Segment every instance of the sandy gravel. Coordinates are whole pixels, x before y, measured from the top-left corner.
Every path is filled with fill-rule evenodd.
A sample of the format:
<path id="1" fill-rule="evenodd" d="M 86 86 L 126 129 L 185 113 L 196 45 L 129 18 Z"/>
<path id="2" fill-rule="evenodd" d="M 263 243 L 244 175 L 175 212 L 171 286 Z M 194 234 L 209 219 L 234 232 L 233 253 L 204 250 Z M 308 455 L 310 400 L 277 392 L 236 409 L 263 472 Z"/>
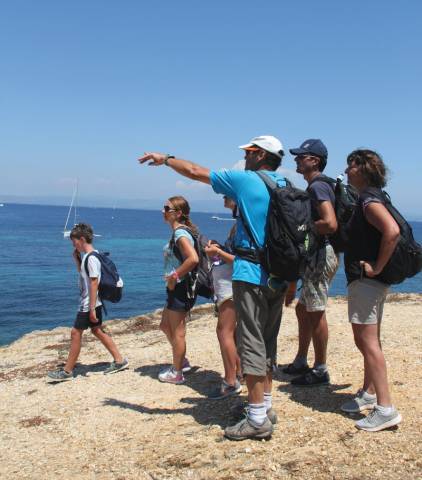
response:
<path id="1" fill-rule="evenodd" d="M 69 328 L 31 333 L 8 347 L 0 349 L 0 479 L 9 479 L 247 479 L 414 479 L 422 477 L 421 432 L 422 320 L 421 295 L 394 295 L 386 306 L 383 324 L 383 343 L 389 369 L 389 377 L 395 405 L 401 410 L 403 421 L 399 428 L 377 433 L 358 432 L 353 423 L 360 415 L 348 416 L 341 413 L 338 406 L 360 386 L 362 374 L 362 359 L 353 342 L 344 299 L 330 299 L 328 314 L 330 327 L 329 362 L 332 386 L 313 389 L 295 389 L 288 385 L 288 377 L 278 373 L 274 385 L 274 405 L 279 415 L 279 423 L 271 441 L 232 442 L 223 439 L 222 430 L 230 420 L 229 409 L 238 400 L 208 401 L 204 396 L 218 380 L 222 367 L 215 332 L 216 321 L 209 307 L 197 308 L 188 327 L 188 356 L 197 368 L 184 386 L 161 384 L 156 379 L 159 369 L 170 360 L 170 350 L 161 332 L 157 331 L 158 313 L 118 322 L 108 322 L 107 327 L 124 353 L 130 358 L 131 369 L 109 376 L 102 375 L 101 371 L 109 360 L 107 352 L 90 334 L 86 334 L 75 381 L 48 385 L 45 380 L 45 372 L 64 360 L 68 346 Z M 279 339 L 279 364 L 289 363 L 295 353 L 297 329 L 294 310 L 290 307 L 285 313 Z"/>

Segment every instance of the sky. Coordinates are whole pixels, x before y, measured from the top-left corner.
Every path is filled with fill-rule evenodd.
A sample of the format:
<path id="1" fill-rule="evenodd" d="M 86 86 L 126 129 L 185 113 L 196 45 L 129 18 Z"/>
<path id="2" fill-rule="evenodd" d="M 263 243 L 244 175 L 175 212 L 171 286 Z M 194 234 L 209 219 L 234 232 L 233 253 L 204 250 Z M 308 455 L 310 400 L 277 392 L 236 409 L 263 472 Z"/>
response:
<path id="1" fill-rule="evenodd" d="M 360 0 L 349 2 L 334 0 L 262 1 L 239 0 L 206 2 L 190 0 L 153 2 L 126 0 L 75 0 L 71 2 L 13 0 L 0 2 L 0 202 L 9 201 L 68 204 L 77 177 L 79 181 L 79 204 L 157 209 L 167 197 L 180 193 L 189 199 L 193 211 L 221 209 L 222 200 L 208 187 L 184 179 L 169 169 L 140 166 L 136 160 L 145 151 L 160 151 L 188 159 L 212 169 L 231 168 L 244 157 L 238 147 L 257 135 L 270 134 L 279 137 L 287 151 L 308 138 L 322 138 L 329 151 L 327 174 L 335 177 L 344 170 L 347 154 L 361 146 L 379 151 L 390 170 L 389 192 L 397 206 L 412 219 L 422 219 L 421 159 L 422 65 L 422 1 Z M 295 171 L 293 159 L 288 153 L 282 162 L 285 173 L 300 187 L 305 185 Z"/>

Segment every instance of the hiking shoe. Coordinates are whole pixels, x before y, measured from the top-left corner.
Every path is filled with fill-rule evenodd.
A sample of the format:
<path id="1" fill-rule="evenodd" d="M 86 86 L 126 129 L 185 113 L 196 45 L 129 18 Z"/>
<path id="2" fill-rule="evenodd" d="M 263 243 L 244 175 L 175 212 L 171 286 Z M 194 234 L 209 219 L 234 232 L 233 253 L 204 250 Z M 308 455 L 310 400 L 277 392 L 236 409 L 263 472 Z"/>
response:
<path id="1" fill-rule="evenodd" d="M 298 367 L 293 364 L 295 363 L 291 363 L 286 366 L 287 367 L 282 368 L 282 372 L 286 374 L 293 375 L 298 375 L 303 374 L 309 371 L 311 369 L 310 368 L 307 364 L 303 366 Z"/>
<path id="2" fill-rule="evenodd" d="M 178 384 L 183 384 L 185 381 L 182 371 L 179 371 L 175 370 L 173 366 L 171 366 L 165 370 L 161 371 L 158 376 L 159 381 L 167 383 Z"/>
<path id="3" fill-rule="evenodd" d="M 315 369 L 310 369 L 308 372 L 302 375 L 291 380 L 291 384 L 295 386 L 308 387 L 327 385 L 330 383 L 330 379 L 329 375 L 327 371 L 321 374 Z"/>
<path id="4" fill-rule="evenodd" d="M 343 412 L 350 413 L 357 413 L 361 412 L 365 410 L 371 410 L 375 407 L 376 403 L 376 395 L 371 395 L 366 392 L 361 388 L 356 394 L 356 396 L 343 404 L 340 408 Z"/>
<path id="5" fill-rule="evenodd" d="M 192 368 L 190 364 L 188 359 L 186 358 L 184 358 L 182 366 L 182 373 L 186 373 L 190 372 Z"/>
<path id="6" fill-rule="evenodd" d="M 229 439 L 238 441 L 243 440 L 250 438 L 263 439 L 269 439 L 273 432 L 273 426 L 267 417 L 263 424 L 259 425 L 254 422 L 247 416 L 241 420 L 233 426 L 226 427 L 224 434 Z"/>
<path id="7" fill-rule="evenodd" d="M 109 374 L 115 373 L 122 370 L 127 368 L 129 366 L 129 362 L 127 358 L 124 358 L 122 362 L 118 363 L 114 361 L 110 363 L 109 367 L 108 367 L 103 371 L 104 375 Z"/>
<path id="8" fill-rule="evenodd" d="M 64 381 L 68 381 L 74 379 L 73 371 L 72 373 L 67 373 L 64 369 L 60 369 L 55 371 L 51 371 L 47 373 L 48 380 L 51 380 L 59 382 Z"/>
<path id="9" fill-rule="evenodd" d="M 246 417 L 248 413 L 248 405 L 246 404 L 239 404 L 231 408 L 231 414 L 234 419 L 240 419 Z M 266 412 L 268 418 L 272 424 L 273 425 L 277 424 L 278 420 L 277 414 L 273 408 L 269 408 Z"/>
<path id="10" fill-rule="evenodd" d="M 387 415 L 382 414 L 376 405 L 373 410 L 364 418 L 356 422 L 355 425 L 358 429 L 361 429 L 367 431 L 379 431 L 399 424 L 403 420 L 400 414 L 393 406 L 393 411 L 391 414 Z"/>
<path id="11" fill-rule="evenodd" d="M 242 386 L 238 380 L 236 380 L 235 385 L 229 385 L 224 379 L 221 385 L 209 394 L 208 397 L 211 400 L 218 400 L 230 397 L 236 395 L 240 394 L 242 390 Z"/>

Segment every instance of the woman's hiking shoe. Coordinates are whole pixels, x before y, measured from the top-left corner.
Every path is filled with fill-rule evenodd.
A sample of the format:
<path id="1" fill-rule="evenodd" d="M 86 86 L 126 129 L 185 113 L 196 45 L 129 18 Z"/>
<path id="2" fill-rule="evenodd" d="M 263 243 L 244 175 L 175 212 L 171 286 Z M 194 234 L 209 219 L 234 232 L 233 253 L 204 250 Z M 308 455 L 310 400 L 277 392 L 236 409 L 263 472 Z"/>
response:
<path id="1" fill-rule="evenodd" d="M 233 418 L 237 420 L 246 417 L 248 413 L 248 404 L 246 403 L 242 403 L 232 407 L 230 411 Z M 273 425 L 277 424 L 278 420 L 277 414 L 273 408 L 269 408 L 266 412 L 268 418 L 272 424 Z"/>
<path id="2" fill-rule="evenodd" d="M 381 413 L 376 405 L 373 410 L 364 418 L 356 422 L 355 425 L 358 429 L 360 429 L 371 432 L 378 431 L 398 425 L 402 420 L 400 413 L 393 407 L 393 410 L 391 414 L 385 415 Z"/>
<path id="3" fill-rule="evenodd" d="M 263 424 L 259 425 L 254 422 L 247 416 L 241 420 L 233 426 L 226 427 L 224 434 L 229 439 L 238 441 L 243 440 L 250 438 L 263 439 L 269 439 L 273 432 L 273 426 L 267 417 Z"/>
<path id="4" fill-rule="evenodd" d="M 187 373 L 190 372 L 192 368 L 190 364 L 188 359 L 186 358 L 184 358 L 182 366 L 182 371 L 183 373 Z"/>
<path id="5" fill-rule="evenodd" d="M 308 387 L 327 385 L 330 383 L 330 379 L 328 371 L 321 373 L 314 369 L 310 369 L 308 372 L 302 375 L 291 380 L 291 384 L 295 386 Z"/>
<path id="6" fill-rule="evenodd" d="M 294 365 L 294 363 L 289 363 L 286 367 L 282 368 L 282 372 L 286 374 L 293 375 L 298 375 L 303 374 L 309 371 L 310 367 L 306 364 L 307 365 L 298 366 L 300 367 Z"/>
<path id="7" fill-rule="evenodd" d="M 343 412 L 350 413 L 357 413 L 361 412 L 365 410 L 371 410 L 375 407 L 376 403 L 376 395 L 371 395 L 366 392 L 361 388 L 356 394 L 356 396 L 343 404 L 340 408 Z"/>
<path id="8" fill-rule="evenodd" d="M 74 377 L 73 373 L 67 373 L 64 369 L 60 369 L 55 371 L 51 371 L 47 373 L 48 380 L 57 381 L 57 382 L 68 381 L 74 379 Z"/>
<path id="9" fill-rule="evenodd" d="M 212 400 L 218 400 L 230 397 L 236 395 L 240 394 L 242 391 L 242 387 L 239 381 L 237 379 L 234 385 L 229 385 L 224 379 L 220 385 L 213 391 L 207 397 Z"/>
<path id="10" fill-rule="evenodd" d="M 115 373 L 122 370 L 126 369 L 129 365 L 129 362 L 127 358 L 124 358 L 122 362 L 118 363 L 114 361 L 110 363 L 109 367 L 108 367 L 103 371 L 104 375 L 109 374 Z"/>
<path id="11" fill-rule="evenodd" d="M 182 371 L 179 371 L 175 370 L 173 366 L 170 366 L 170 367 L 160 372 L 158 376 L 159 381 L 166 383 L 179 384 L 183 384 L 185 381 Z"/>

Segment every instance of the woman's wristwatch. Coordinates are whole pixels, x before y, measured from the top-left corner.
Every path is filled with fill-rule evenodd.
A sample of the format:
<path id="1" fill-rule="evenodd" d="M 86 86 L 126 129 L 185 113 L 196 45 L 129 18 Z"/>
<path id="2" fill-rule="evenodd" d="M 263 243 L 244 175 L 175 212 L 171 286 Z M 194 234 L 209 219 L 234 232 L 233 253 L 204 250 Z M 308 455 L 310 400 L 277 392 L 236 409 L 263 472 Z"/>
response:
<path id="1" fill-rule="evenodd" d="M 165 157 L 164 164 L 167 166 L 169 166 L 168 161 L 169 159 L 174 158 L 176 157 L 173 155 L 166 154 L 166 159 Z"/>

